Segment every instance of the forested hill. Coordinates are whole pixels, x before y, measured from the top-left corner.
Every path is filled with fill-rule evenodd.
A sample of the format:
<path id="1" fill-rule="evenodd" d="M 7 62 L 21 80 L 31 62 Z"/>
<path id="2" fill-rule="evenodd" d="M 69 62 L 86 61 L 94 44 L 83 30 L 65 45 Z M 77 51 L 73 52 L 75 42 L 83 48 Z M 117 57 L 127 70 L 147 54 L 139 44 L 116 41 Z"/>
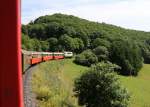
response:
<path id="1" fill-rule="evenodd" d="M 112 44 L 114 41 L 123 40 L 131 42 L 135 42 L 140 48 L 142 52 L 143 56 L 145 60 L 150 57 L 150 32 L 139 31 L 126 29 L 116 26 L 104 23 L 93 22 L 70 15 L 60 14 L 52 14 L 54 15 L 50 15 L 42 16 L 33 21 L 26 25 L 22 25 L 22 47 L 23 49 L 39 51 L 72 51 L 78 53 L 82 52 L 83 50 L 90 49 L 92 50 L 99 46 L 103 46 L 107 48 L 108 50 L 111 48 Z"/>
<path id="2" fill-rule="evenodd" d="M 32 38 L 37 38 L 41 40 L 45 40 L 51 37 L 59 38 L 60 36 L 64 34 L 68 34 L 68 36 L 84 38 L 84 36 L 87 38 L 92 39 L 90 38 L 95 39 L 94 35 L 97 34 L 97 37 L 102 36 L 106 36 L 111 38 L 115 37 L 125 37 L 123 38 L 129 37 L 135 39 L 141 39 L 147 38 L 148 35 L 150 38 L 150 33 L 141 31 L 130 30 L 119 27 L 116 26 L 103 23 L 92 22 L 87 20 L 83 19 L 70 15 L 58 14 L 53 14 L 55 15 L 50 15 L 42 16 L 38 18 L 34 21 L 25 26 L 23 26 L 23 28 L 22 32 L 29 35 Z"/>

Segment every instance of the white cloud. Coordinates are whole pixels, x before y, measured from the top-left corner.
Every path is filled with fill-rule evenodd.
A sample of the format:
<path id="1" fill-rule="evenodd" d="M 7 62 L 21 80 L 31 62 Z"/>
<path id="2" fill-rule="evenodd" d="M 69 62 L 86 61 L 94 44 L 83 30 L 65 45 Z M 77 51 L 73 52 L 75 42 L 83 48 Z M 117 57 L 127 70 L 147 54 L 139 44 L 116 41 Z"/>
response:
<path id="1" fill-rule="evenodd" d="M 46 8 L 42 8 L 45 7 L 42 5 L 41 4 L 41 8 L 39 7 L 30 11 L 23 12 L 23 16 L 22 19 L 23 23 L 28 23 L 29 21 L 34 19 L 42 15 L 57 13 L 62 13 L 74 15 L 83 18 L 94 21 L 103 22 L 104 22 L 117 25 L 128 28 L 140 30 L 150 31 L 150 7 L 150 0 L 122 0 L 115 2 L 108 3 L 104 2 L 102 3 L 95 1 L 97 0 L 91 1 L 93 0 L 77 0 L 76 2 L 72 3 L 68 3 L 68 2 L 63 4 L 63 2 L 65 2 L 68 0 L 61 0 L 64 1 L 60 3 L 58 2 L 53 2 L 53 5 L 49 5 L 45 6 Z M 43 3 L 43 4 L 50 3 L 50 1 L 48 0 L 44 0 L 47 2 Z M 80 2 L 82 4 L 74 5 Z M 55 0 L 57 1 L 59 0 Z"/>

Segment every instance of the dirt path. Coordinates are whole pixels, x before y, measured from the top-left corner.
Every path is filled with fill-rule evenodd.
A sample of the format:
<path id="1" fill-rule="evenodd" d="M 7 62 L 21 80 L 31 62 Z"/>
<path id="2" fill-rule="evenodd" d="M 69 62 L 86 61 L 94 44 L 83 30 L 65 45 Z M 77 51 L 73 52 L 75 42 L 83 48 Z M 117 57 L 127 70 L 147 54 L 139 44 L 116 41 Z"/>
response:
<path id="1" fill-rule="evenodd" d="M 32 74 L 35 70 L 37 67 L 38 66 L 34 66 L 30 68 L 29 68 L 23 76 L 23 82 L 24 86 L 23 84 L 24 92 L 24 106 L 27 107 L 38 107 L 36 101 L 35 93 L 34 95 L 32 91 L 32 86 L 31 82 Z"/>

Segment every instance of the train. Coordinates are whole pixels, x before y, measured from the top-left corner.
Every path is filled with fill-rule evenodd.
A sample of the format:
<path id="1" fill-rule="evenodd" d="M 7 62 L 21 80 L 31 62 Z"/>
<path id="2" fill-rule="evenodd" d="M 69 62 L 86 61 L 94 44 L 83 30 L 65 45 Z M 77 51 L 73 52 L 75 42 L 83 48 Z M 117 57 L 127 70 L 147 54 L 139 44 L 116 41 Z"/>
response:
<path id="1" fill-rule="evenodd" d="M 40 52 L 30 51 L 22 50 L 22 69 L 23 73 L 29 68 L 33 65 L 43 62 L 51 60 L 58 60 L 66 58 L 72 58 L 73 56 L 73 52 Z"/>

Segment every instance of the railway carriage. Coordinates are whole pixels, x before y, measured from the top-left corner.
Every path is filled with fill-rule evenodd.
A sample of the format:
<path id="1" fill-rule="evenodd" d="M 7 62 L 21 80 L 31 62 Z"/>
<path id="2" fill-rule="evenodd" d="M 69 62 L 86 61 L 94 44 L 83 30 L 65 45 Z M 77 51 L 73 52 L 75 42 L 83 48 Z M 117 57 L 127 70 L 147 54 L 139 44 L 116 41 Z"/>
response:
<path id="1" fill-rule="evenodd" d="M 56 60 L 60 59 L 64 59 L 64 53 L 62 52 L 54 52 L 53 55 L 54 59 Z"/>
<path id="2" fill-rule="evenodd" d="M 32 56 L 31 61 L 31 65 L 36 64 L 42 62 L 42 52 L 32 52 L 31 55 Z"/>
<path id="3" fill-rule="evenodd" d="M 44 61 L 52 60 L 53 58 L 53 53 L 51 52 L 43 52 L 42 54 L 43 58 L 43 62 Z"/>
<path id="4" fill-rule="evenodd" d="M 69 58 L 73 57 L 73 52 L 64 52 L 64 56 L 65 58 Z"/>

